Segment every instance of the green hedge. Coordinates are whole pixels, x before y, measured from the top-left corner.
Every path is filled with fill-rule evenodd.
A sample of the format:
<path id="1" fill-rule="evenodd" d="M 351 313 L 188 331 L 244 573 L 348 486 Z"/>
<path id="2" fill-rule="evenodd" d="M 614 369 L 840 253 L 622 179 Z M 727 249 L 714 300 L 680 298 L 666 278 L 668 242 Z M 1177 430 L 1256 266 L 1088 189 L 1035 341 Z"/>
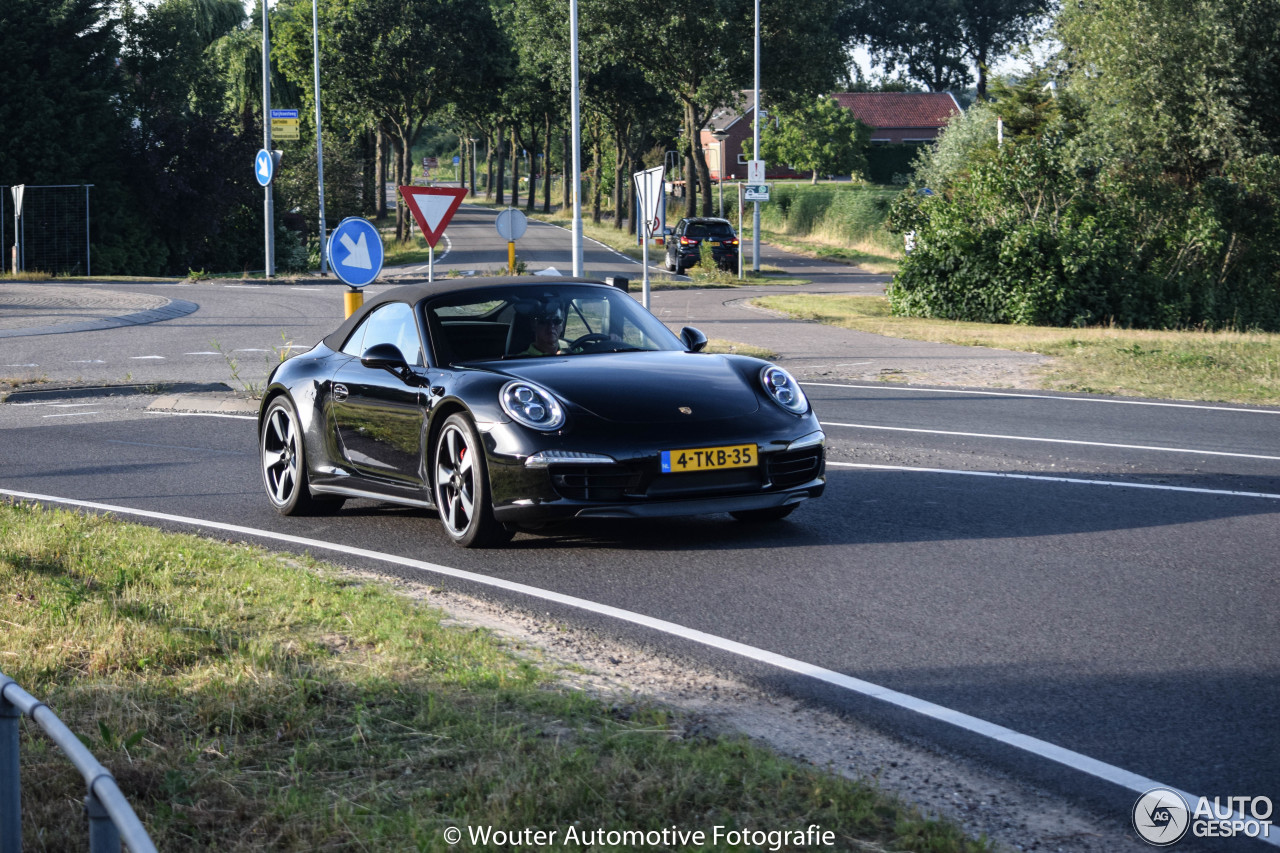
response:
<path id="1" fill-rule="evenodd" d="M 1015 144 L 975 157 L 967 176 L 943 193 L 925 196 L 906 192 L 895 202 L 890 225 L 898 233 L 915 231 L 915 249 L 905 258 L 888 292 L 895 314 L 988 322 L 1062 326 L 1114 324 L 1124 327 L 1280 330 L 1280 157 L 1258 157 L 1243 171 L 1190 185 L 1168 179 L 1160 171 L 1092 174 L 1070 166 L 1063 147 L 1044 139 Z"/>
<path id="2" fill-rule="evenodd" d="M 849 183 L 823 183 L 817 184 L 776 182 L 772 184 L 771 201 L 761 204 L 762 228 L 795 236 L 818 236 L 846 243 L 852 246 L 869 244 L 894 251 L 902 242 L 886 230 L 885 223 L 891 204 L 898 194 L 896 189 Z"/>

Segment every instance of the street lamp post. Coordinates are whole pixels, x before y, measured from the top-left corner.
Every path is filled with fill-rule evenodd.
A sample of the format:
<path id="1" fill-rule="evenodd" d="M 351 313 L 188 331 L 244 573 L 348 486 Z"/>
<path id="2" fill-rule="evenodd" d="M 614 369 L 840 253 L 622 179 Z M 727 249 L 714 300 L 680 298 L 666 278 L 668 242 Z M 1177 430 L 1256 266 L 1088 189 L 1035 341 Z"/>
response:
<path id="1" fill-rule="evenodd" d="M 318 13 L 317 0 L 313 0 L 313 41 L 316 139 L 318 184 L 319 220 L 319 238 L 321 267 L 320 272 L 322 276 L 327 275 L 328 271 L 327 242 L 324 189 L 321 108 L 320 93 L 320 59 L 318 29 Z"/>
<path id="2" fill-rule="evenodd" d="M 723 129 L 713 129 L 710 134 L 718 141 L 720 148 L 718 153 L 717 174 L 719 189 L 719 200 L 718 204 L 720 217 L 724 218 L 723 197 L 723 183 L 725 174 L 724 170 L 725 150 L 724 144 L 729 134 Z"/>

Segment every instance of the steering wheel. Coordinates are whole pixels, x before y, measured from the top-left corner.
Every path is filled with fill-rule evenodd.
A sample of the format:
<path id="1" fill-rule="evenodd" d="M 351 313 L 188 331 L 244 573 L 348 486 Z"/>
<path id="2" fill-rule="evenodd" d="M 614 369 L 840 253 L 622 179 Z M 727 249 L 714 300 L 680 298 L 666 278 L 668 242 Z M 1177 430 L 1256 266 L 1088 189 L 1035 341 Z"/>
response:
<path id="1" fill-rule="evenodd" d="M 570 352 L 582 352 L 588 345 L 611 341 L 612 339 L 610 335 L 599 333 L 589 333 L 579 337 L 570 343 L 569 348 Z"/>

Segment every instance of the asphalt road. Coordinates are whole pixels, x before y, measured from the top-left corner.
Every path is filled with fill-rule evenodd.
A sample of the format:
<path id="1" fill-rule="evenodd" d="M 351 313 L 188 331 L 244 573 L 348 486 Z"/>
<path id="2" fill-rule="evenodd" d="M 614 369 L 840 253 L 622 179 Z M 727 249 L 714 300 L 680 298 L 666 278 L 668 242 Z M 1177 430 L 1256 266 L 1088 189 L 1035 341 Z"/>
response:
<path id="1" fill-rule="evenodd" d="M 1073 793 L 1103 797 L 1123 822 L 1133 798 L 1063 768 L 769 664 L 602 613 L 539 599 L 508 587 L 521 584 L 639 614 L 916 697 L 1198 795 L 1280 797 L 1280 601 L 1275 572 L 1280 537 L 1280 410 L 836 381 L 805 384 L 830 438 L 828 494 L 772 527 L 746 527 L 725 517 L 577 525 L 541 535 L 520 534 L 506 550 L 473 554 L 450 546 L 431 514 L 354 500 L 334 519 L 284 519 L 268 513 L 260 488 L 252 420 L 147 412 L 148 396 L 69 399 L 0 405 L 0 489 L 100 502 L 332 542 L 445 566 L 509 585 L 499 589 L 462 576 L 430 575 L 430 582 L 536 609 L 667 650 L 985 757 Z M 0 365 L 30 364 L 52 378 L 225 381 L 233 386 L 226 355 L 264 372 L 276 341 L 314 341 L 340 319 L 340 288 L 285 284 L 242 290 L 215 284 L 110 286 L 150 294 L 165 286 L 201 310 L 150 326 L 0 339 Z M 421 568 L 348 553 L 342 561 L 421 579 Z M 446 262 L 465 263 L 460 228 Z M 316 544 L 271 542 L 273 547 L 316 550 Z"/>

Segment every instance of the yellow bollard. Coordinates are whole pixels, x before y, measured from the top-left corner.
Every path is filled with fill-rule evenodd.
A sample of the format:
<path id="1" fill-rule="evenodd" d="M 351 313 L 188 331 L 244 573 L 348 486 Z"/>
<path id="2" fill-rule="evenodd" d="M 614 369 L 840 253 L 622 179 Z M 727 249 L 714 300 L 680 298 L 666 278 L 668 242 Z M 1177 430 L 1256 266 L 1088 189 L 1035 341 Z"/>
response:
<path id="1" fill-rule="evenodd" d="M 515 245 L 514 241 L 508 241 L 508 270 L 511 275 L 516 275 L 516 260 Z"/>
<path id="2" fill-rule="evenodd" d="M 344 293 L 344 299 L 345 317 L 349 317 L 363 305 L 363 291 L 355 289 L 350 289 Z"/>

